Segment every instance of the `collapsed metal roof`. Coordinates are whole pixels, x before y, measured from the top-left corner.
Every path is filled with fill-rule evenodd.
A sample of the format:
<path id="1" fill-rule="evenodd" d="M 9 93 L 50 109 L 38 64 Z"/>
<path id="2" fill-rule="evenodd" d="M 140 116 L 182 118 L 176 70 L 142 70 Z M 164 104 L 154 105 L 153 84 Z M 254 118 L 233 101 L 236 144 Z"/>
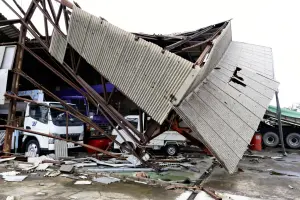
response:
<path id="1" fill-rule="evenodd" d="M 19 31 L 15 26 L 11 24 L 7 25 L 1 25 L 0 23 L 0 42 L 6 41 L 10 41 L 15 40 L 19 37 Z M 8 19 L 1 13 L 0 14 L 0 21 L 4 21 Z"/>
<path id="2" fill-rule="evenodd" d="M 115 26 L 74 6 L 70 22 L 67 38 L 57 32 L 54 33 L 51 45 L 50 52 L 58 61 L 62 62 L 67 44 L 71 45 L 78 53 L 102 75 L 158 122 L 162 123 L 172 108 L 176 111 L 190 127 L 193 131 L 193 136 L 205 144 L 213 153 L 231 174 L 237 165 L 248 145 L 262 117 L 278 86 L 278 82 L 274 81 L 271 73 L 273 68 L 272 55 L 270 48 L 236 42 L 232 41 L 230 21 L 221 27 L 219 36 L 206 46 L 195 64 L 170 52 L 168 48 L 163 49 Z M 179 34 L 182 36 L 192 34 L 193 32 Z"/>

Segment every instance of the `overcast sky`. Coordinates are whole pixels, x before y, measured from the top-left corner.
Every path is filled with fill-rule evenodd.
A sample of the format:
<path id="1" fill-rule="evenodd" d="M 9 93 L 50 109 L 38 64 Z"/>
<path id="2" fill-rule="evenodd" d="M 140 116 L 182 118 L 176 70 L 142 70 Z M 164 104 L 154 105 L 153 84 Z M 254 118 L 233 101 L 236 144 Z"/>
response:
<path id="1" fill-rule="evenodd" d="M 232 18 L 233 40 L 262 45 L 272 47 L 273 51 L 275 72 L 276 79 L 280 82 L 279 93 L 282 106 L 288 106 L 300 101 L 300 41 L 299 36 L 300 30 L 299 26 L 300 20 L 300 1 L 294 0 L 248 0 L 250 1 L 239 0 L 154 0 L 148 1 L 142 0 L 77 0 L 80 6 L 85 10 L 97 16 L 101 16 L 113 24 L 127 31 L 133 32 L 156 33 L 166 33 L 181 32 L 193 30 Z M 4 6 L 0 1 L 0 12 L 9 17 L 14 16 Z M 25 7 L 30 0 L 16 0 Z M 37 23 L 41 22 L 39 17 Z"/>

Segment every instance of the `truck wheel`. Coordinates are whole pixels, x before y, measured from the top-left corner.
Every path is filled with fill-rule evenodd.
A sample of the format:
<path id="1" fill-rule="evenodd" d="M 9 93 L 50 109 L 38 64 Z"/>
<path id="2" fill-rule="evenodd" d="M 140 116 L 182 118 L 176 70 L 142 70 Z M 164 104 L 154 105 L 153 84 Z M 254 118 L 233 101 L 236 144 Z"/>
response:
<path id="1" fill-rule="evenodd" d="M 31 155 L 35 155 L 40 154 L 40 147 L 38 141 L 34 139 L 29 140 L 26 144 L 26 147 L 25 152 L 27 152 Z"/>
<path id="2" fill-rule="evenodd" d="M 265 146 L 270 147 L 276 147 L 279 143 L 279 137 L 276 133 L 272 132 L 266 132 L 263 136 L 263 142 Z"/>
<path id="3" fill-rule="evenodd" d="M 125 142 L 123 143 L 122 143 L 120 148 L 121 152 L 126 153 L 130 153 L 126 148 L 127 146 L 128 149 L 132 149 L 133 148 L 134 150 L 134 145 L 130 142 L 128 142 L 128 143 L 130 147 L 128 147 L 128 146 Z"/>
<path id="4" fill-rule="evenodd" d="M 178 147 L 175 145 L 168 145 L 165 147 L 165 151 L 167 155 L 172 156 L 176 156 L 178 152 Z"/>
<path id="5" fill-rule="evenodd" d="M 286 142 L 289 147 L 295 149 L 299 148 L 300 146 L 300 134 L 298 133 L 290 133 L 286 138 Z"/>

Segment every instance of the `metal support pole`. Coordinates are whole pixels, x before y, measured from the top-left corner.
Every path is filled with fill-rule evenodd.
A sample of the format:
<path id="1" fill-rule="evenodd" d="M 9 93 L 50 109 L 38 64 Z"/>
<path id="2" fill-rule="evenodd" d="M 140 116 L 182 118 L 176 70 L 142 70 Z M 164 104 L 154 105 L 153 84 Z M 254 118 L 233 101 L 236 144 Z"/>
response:
<path id="1" fill-rule="evenodd" d="M 66 139 L 68 139 L 68 126 L 69 116 L 67 112 L 65 112 L 66 116 Z"/>
<path id="2" fill-rule="evenodd" d="M 140 128 L 140 132 L 143 133 L 144 129 L 143 116 L 142 112 L 143 114 L 143 112 L 140 108 L 139 111 L 139 120 Z"/>
<path id="3" fill-rule="evenodd" d="M 16 126 L 15 122 L 16 106 L 16 99 L 10 99 L 9 109 L 8 114 L 8 118 L 7 125 L 14 126 Z M 5 153 L 9 153 L 11 149 L 11 143 L 12 139 L 13 129 L 7 127 L 4 142 L 4 146 L 3 150 Z M 22 69 L 23 58 L 24 54 L 24 49 L 18 45 L 17 50 L 17 55 L 14 69 L 18 71 Z M 13 76 L 12 86 L 11 90 L 14 94 L 18 94 L 20 75 L 15 73 Z M 25 26 L 21 25 L 19 39 L 19 43 L 24 44 L 25 44 L 26 32 L 26 30 Z"/>
<path id="4" fill-rule="evenodd" d="M 106 103 L 108 98 L 107 95 L 106 84 L 103 76 L 101 76 L 101 82 L 103 90 L 103 96 Z"/>
<path id="5" fill-rule="evenodd" d="M 281 110 L 279 100 L 278 93 L 276 90 L 275 94 L 276 98 L 277 110 L 277 114 L 278 126 L 281 143 L 282 149 L 283 152 L 282 152 L 284 156 L 288 156 L 287 155 L 284 144 L 283 132 L 282 128 L 281 117 Z"/>
<path id="6" fill-rule="evenodd" d="M 49 46 L 49 37 L 48 24 L 46 16 L 44 14 L 44 24 L 45 32 L 46 42 Z M 42 0 L 42 3 L 44 11 L 47 12 L 46 4 L 46 0 Z"/>

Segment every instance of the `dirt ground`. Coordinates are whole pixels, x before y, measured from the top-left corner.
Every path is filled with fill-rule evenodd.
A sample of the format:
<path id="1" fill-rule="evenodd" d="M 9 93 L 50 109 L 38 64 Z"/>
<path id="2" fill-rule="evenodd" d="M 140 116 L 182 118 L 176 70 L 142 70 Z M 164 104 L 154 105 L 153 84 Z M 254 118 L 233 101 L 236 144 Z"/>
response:
<path id="1" fill-rule="evenodd" d="M 289 151 L 287 157 L 280 158 L 280 149 L 273 149 L 253 154 L 258 155 L 268 156 L 264 158 L 250 157 L 246 157 L 239 163 L 239 171 L 233 175 L 229 175 L 225 170 L 219 167 L 215 168 L 212 173 L 205 181 L 203 186 L 222 193 L 237 195 L 228 199 L 241 199 L 245 200 L 256 199 L 265 199 L 269 200 L 278 199 L 300 199 L 300 151 Z M 83 200 L 87 199 L 108 200 L 127 199 L 134 200 L 138 199 L 147 200 L 169 200 L 178 199 L 183 190 L 168 191 L 163 188 L 134 183 L 124 182 L 114 183 L 107 185 L 94 182 L 90 185 L 74 185 L 74 180 L 63 177 L 38 177 L 36 178 L 26 179 L 21 182 L 5 182 L 0 178 L 0 200 L 5 199 L 9 196 L 14 196 L 21 200 L 32 199 L 54 199 L 58 200 L 73 199 L 78 199 Z"/>

